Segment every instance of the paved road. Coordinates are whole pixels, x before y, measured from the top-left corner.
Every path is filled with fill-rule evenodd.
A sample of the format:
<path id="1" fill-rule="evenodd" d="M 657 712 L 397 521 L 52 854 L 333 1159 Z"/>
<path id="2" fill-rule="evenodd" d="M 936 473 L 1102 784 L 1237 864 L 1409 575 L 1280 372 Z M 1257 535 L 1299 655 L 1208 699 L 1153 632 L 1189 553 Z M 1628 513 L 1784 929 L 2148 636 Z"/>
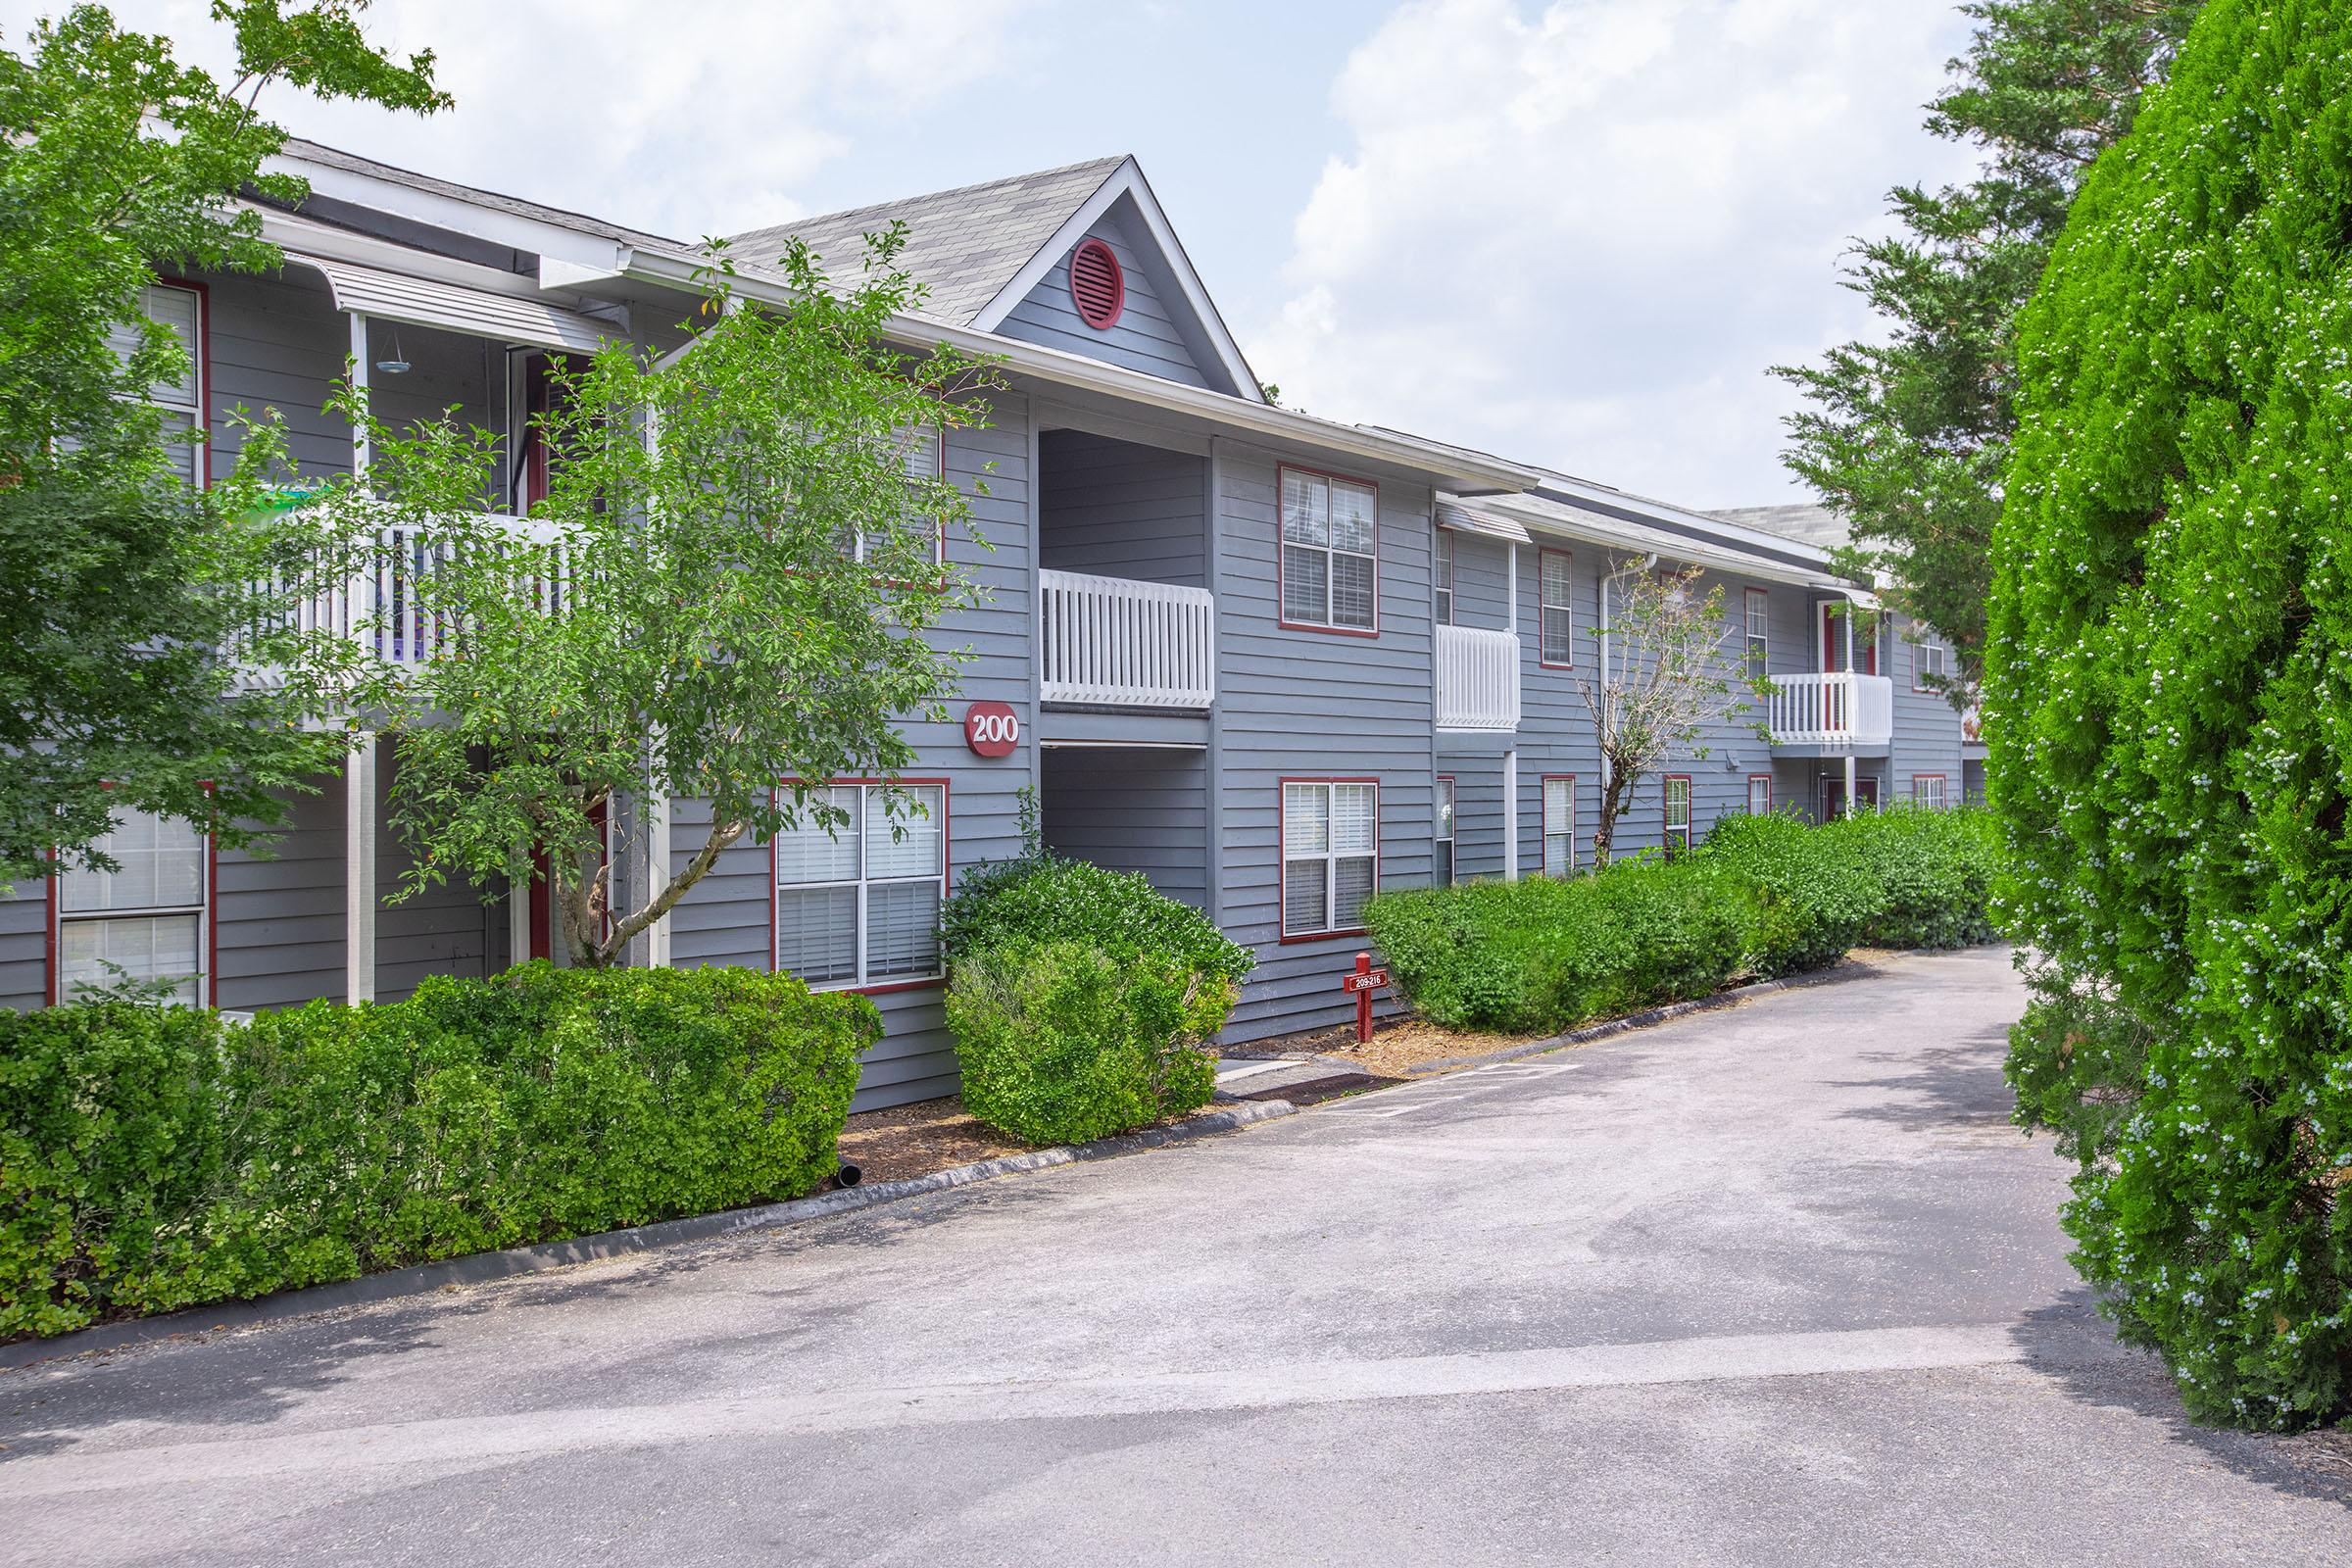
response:
<path id="1" fill-rule="evenodd" d="M 2352 1563 L 2352 1472 L 2335 1441 L 2229 1438 L 2186 1427 L 2159 1368 L 2112 1345 L 2063 1259 L 2060 1161 L 2005 1125 L 1998 1049 L 2021 996 L 1999 953 L 1892 960 L 1881 977 L 1772 998 L 1585 1049 L 1329 1105 L 1244 1134 L 1146 1156 L 1006 1180 L 773 1236 L 755 1237 L 0 1376 L 0 1560 L 29 1563 Z"/>

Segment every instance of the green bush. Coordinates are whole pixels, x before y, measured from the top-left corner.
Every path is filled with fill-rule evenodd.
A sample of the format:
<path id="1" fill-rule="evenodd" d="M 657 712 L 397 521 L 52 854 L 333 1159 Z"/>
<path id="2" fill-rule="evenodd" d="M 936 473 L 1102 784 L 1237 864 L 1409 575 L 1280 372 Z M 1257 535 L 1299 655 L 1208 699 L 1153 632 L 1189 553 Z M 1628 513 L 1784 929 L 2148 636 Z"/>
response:
<path id="1" fill-rule="evenodd" d="M 2161 1350 L 2195 1417 L 2274 1428 L 2336 1419 L 2352 1409 L 2352 597 L 2344 572 L 2352 538 L 2352 7 L 2341 0 L 2209 0 L 2160 92 L 2089 172 L 2019 330 L 2018 425 L 1993 550 L 1985 700 L 1989 785 L 2015 870 L 2000 887 L 2005 921 L 2068 994 L 2105 996 L 2146 1031 L 2143 1056 L 2101 1051 L 2130 1081 L 2052 1070 L 2046 1008 L 2019 1028 L 2012 1073 L 2047 1081 L 2023 1110 L 2065 1126 L 2081 1105 L 2130 1104 L 2110 1146 L 2077 1138 L 2074 1197 L 2063 1214 L 2081 1266 L 2130 1341 Z"/>
<path id="2" fill-rule="evenodd" d="M 1425 1015 L 1450 1027 L 1519 1032 L 1568 1028 L 1588 1020 L 1712 993 L 1741 970 L 1761 905 L 1752 885 L 1694 857 L 1670 863 L 1652 858 L 1616 862 L 1604 871 L 1577 878 L 1477 883 L 1379 895 L 1368 905 L 1364 918 L 1400 994 Z"/>
<path id="3" fill-rule="evenodd" d="M 1161 956 L 1115 957 L 1088 943 L 1060 941 L 991 946 L 956 963 L 947 999 L 948 1020 L 957 1039 L 964 1105 L 980 1120 L 1032 1144 L 1058 1144 L 1098 1139 L 1189 1111 L 1207 1102 L 1213 1090 L 1214 1057 L 1200 1045 L 1220 1029 L 1238 995 L 1232 982 Z"/>
<path id="4" fill-rule="evenodd" d="M 736 969 L 570 971 L 536 962 L 490 981 L 429 979 L 410 1002 L 378 1007 L 317 1003 L 226 1028 L 212 1012 L 113 1003 L 0 1015 L 0 1335 L 58 1334 L 107 1316 L 146 1313 L 332 1280 L 489 1249 L 587 1233 L 804 1193 L 830 1172 L 861 1054 L 881 1033 L 873 1004 L 849 994 L 812 995 L 792 977 Z"/>
<path id="5" fill-rule="evenodd" d="M 1981 811 L 1938 810 L 1896 805 L 1880 811 L 1858 813 L 1810 830 L 1821 844 L 1824 861 L 1864 891 L 1871 907 L 1859 937 L 1863 945 L 1904 949 L 1950 949 L 1989 940 L 1995 934 L 1989 908 L 1999 855 L 1997 829 Z"/>
<path id="6" fill-rule="evenodd" d="M 1721 817 L 1703 841 L 1696 858 L 1751 882 L 1757 890 L 1757 915 L 1751 934 L 1751 957 L 1756 973 L 1773 979 L 1834 963 L 1860 941 L 1886 905 L 1879 886 L 1862 871 L 1852 851 L 1860 835 L 1849 832 L 1833 837 L 1784 812 Z"/>
<path id="7" fill-rule="evenodd" d="M 1250 952 L 1228 940 L 1201 911 L 1157 892 L 1143 874 L 1119 871 L 1039 851 L 1016 859 L 978 865 L 967 871 L 942 912 L 942 947 L 951 964 L 985 948 L 1008 944 L 1081 942 L 1116 958 L 1150 955 L 1167 957 L 1203 975 L 1238 984 L 1254 963 Z"/>

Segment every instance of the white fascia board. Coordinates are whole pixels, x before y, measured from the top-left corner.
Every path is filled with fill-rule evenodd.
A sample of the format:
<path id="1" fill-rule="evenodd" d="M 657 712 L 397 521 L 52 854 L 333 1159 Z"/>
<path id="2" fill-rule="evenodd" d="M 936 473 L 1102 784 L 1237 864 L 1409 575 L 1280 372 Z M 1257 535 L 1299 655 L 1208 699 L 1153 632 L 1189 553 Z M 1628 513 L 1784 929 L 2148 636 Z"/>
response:
<path id="1" fill-rule="evenodd" d="M 1541 487 L 1595 503 L 1648 512 L 1684 527 L 1697 528 L 1736 544 L 1746 544 L 1819 561 L 1826 571 L 1832 557 L 1817 546 L 1646 497 L 1548 470 Z"/>
<path id="2" fill-rule="evenodd" d="M 1419 438 L 1330 420 L 1116 367 L 1094 359 L 916 315 L 900 314 L 884 328 L 887 340 L 917 351 L 943 346 L 1042 380 L 1215 422 L 1229 429 L 1388 465 L 1417 474 L 1443 489 L 1490 492 L 1522 492 L 1545 476 L 1541 470 Z M 624 270 L 641 281 L 669 287 L 690 286 L 695 263 L 669 253 L 634 250 Z M 734 280 L 739 297 L 770 304 L 789 303 L 788 291 L 765 279 L 740 275 Z"/>
<path id="3" fill-rule="evenodd" d="M 263 238 L 284 251 L 375 268 L 517 299 L 547 304 L 545 289 L 527 277 L 420 250 L 308 220 L 269 207 L 255 207 L 262 220 Z M 607 300 L 572 298 L 561 302 L 565 309 L 622 325 L 627 319 L 625 308 Z"/>
<path id="4" fill-rule="evenodd" d="M 561 226 L 503 210 L 487 208 L 455 197 L 281 153 L 265 161 L 266 172 L 295 175 L 307 181 L 314 192 L 398 217 L 527 252 L 592 272 L 612 272 L 628 247 L 613 239 Z"/>
<path id="5" fill-rule="evenodd" d="M 1263 392 L 1200 280 L 1132 155 L 1104 180 L 1005 285 L 975 314 L 971 326 L 992 333 L 1122 196 L 1130 197 L 1228 376 L 1246 399 L 1263 403 Z"/>

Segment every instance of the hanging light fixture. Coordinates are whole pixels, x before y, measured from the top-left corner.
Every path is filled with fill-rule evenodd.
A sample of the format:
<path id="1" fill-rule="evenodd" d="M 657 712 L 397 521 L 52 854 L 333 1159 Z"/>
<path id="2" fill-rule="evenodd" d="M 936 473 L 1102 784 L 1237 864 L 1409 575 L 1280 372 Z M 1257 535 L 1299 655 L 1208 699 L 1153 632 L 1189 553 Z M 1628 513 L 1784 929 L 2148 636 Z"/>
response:
<path id="1" fill-rule="evenodd" d="M 403 355 L 396 325 L 394 332 L 395 341 L 390 357 L 375 361 L 374 369 L 389 375 L 406 374 L 411 368 L 411 364 Z"/>

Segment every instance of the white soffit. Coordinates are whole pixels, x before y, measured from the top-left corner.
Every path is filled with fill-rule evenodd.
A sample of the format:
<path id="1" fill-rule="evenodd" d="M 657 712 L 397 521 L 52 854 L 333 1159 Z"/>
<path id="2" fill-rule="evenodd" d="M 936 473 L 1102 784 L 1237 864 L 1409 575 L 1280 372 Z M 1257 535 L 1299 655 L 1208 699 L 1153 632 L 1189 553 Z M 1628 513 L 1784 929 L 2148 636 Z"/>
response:
<path id="1" fill-rule="evenodd" d="M 475 290 L 453 284 L 397 273 L 343 261 L 287 253 L 284 262 L 316 270 L 327 279 L 337 311 L 362 313 L 372 318 L 444 329 L 504 342 L 589 353 L 625 334 L 614 325 L 576 312 L 535 301 Z"/>
<path id="2" fill-rule="evenodd" d="M 1533 544 L 1533 537 L 1523 525 L 1510 519 L 1451 503 L 1441 503 L 1437 509 L 1436 519 L 1438 527 L 1494 537 L 1518 544 Z"/>

